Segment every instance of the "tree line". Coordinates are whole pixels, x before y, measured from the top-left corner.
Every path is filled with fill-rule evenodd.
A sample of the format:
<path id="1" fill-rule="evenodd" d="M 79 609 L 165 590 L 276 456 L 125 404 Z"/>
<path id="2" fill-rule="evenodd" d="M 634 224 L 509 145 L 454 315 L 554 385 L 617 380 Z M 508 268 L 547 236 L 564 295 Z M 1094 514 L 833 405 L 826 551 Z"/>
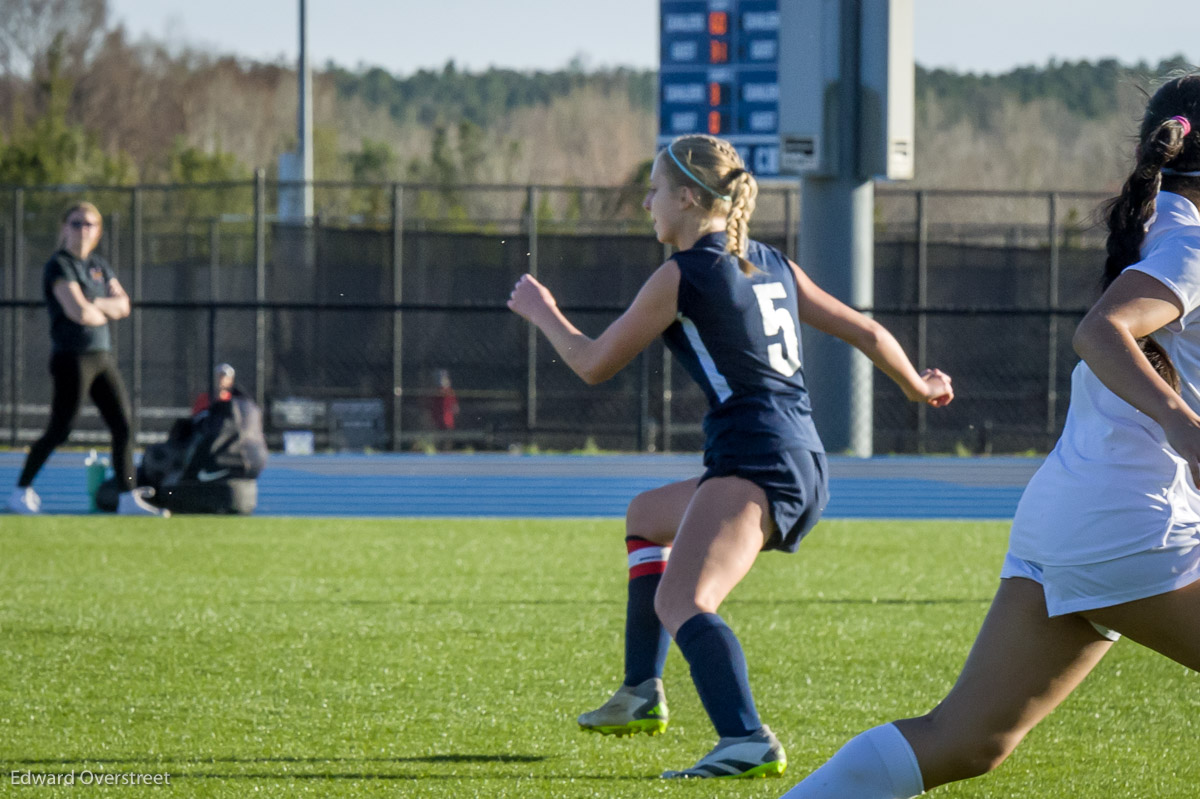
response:
<path id="1" fill-rule="evenodd" d="M 296 75 L 293 64 L 258 62 L 145 39 L 133 41 L 122 27 L 111 22 L 107 0 L 0 0 L 0 185 L 203 182 L 246 179 L 258 167 L 274 175 L 279 154 L 295 148 Z M 556 71 L 460 70 L 452 60 L 442 68 L 398 76 L 378 67 L 346 68 L 330 62 L 314 72 L 315 161 L 318 180 L 613 185 L 641 179 L 655 140 L 656 73 L 625 68 L 588 70 L 578 60 Z M 990 76 L 916 67 L 917 180 L 921 187 L 1109 190 L 1120 184 L 1129 156 L 1123 141 L 1135 128 L 1142 95 L 1157 79 L 1191 67 L 1179 56 L 1153 64 L 1124 65 L 1114 60 L 1054 62 Z"/>

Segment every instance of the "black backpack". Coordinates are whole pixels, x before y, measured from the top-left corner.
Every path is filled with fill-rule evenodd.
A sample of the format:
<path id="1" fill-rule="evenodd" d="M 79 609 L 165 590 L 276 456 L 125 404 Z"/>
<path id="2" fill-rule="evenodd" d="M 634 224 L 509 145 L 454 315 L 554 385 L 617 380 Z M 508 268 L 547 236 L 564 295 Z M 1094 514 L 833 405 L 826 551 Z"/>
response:
<path id="1" fill-rule="evenodd" d="M 196 417 L 177 420 L 165 442 L 147 447 L 137 477 L 138 486 L 152 486 L 156 492 L 148 501 L 177 513 L 251 513 L 257 505 L 257 478 L 265 466 L 268 454 L 262 427 L 262 412 L 250 398 L 236 390 L 230 399 L 217 402 Z M 117 505 L 117 486 L 113 478 L 103 484 L 97 494 L 97 506 L 104 510 L 115 510 Z"/>
<path id="2" fill-rule="evenodd" d="M 205 412 L 192 421 L 190 433 L 183 443 L 184 449 L 176 469 L 164 475 L 160 485 L 166 486 L 191 481 L 204 483 L 238 479 L 256 479 L 266 464 L 267 450 L 262 425 L 262 414 L 256 403 L 238 392 L 228 400 L 216 402 Z"/>

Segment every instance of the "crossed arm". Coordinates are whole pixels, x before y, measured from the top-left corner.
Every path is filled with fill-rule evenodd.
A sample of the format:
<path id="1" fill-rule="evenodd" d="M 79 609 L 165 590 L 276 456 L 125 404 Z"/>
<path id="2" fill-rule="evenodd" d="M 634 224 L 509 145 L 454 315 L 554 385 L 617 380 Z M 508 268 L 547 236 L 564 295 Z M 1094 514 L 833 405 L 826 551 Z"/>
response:
<path id="1" fill-rule="evenodd" d="M 53 292 L 68 318 L 80 325 L 94 327 L 102 326 L 110 320 L 122 319 L 130 315 L 131 307 L 129 298 L 117 279 L 112 277 L 107 284 L 107 296 L 90 301 L 86 299 L 79 282 L 64 280 L 57 280 L 53 286 Z"/>

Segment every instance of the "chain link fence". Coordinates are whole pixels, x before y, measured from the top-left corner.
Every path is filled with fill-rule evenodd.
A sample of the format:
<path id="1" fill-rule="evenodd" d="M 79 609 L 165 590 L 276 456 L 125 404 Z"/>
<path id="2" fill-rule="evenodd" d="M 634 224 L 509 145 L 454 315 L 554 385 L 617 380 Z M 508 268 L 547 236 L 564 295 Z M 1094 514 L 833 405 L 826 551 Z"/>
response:
<path id="1" fill-rule="evenodd" d="M 21 447 L 39 436 L 49 412 L 48 337 L 41 282 L 42 264 L 54 249 L 62 209 L 86 197 L 106 215 L 101 246 L 136 304 L 131 318 L 115 324 L 117 360 L 130 388 L 139 442 L 158 441 L 207 386 L 215 362 L 234 364 L 240 386 L 264 407 L 269 442 L 280 448 L 288 430 L 311 431 L 317 449 L 589 449 L 687 451 L 701 448 L 704 396 L 658 342 L 602 386 L 587 387 L 556 359 L 554 351 L 504 305 L 514 280 L 529 271 L 553 288 L 561 305 L 587 334 L 596 335 L 622 311 L 667 252 L 655 239 L 641 206 L 641 190 L 608 187 L 313 184 L 315 216 L 307 220 L 282 219 L 275 211 L 297 185 L 269 183 L 261 175 L 250 183 L 126 188 L 68 187 L 0 190 L 0 440 Z M 1072 366 L 1071 333 L 1097 292 L 1104 236 L 1090 221 L 1101 194 L 915 191 L 880 186 L 876 193 L 875 304 L 866 309 L 893 331 L 918 365 L 937 365 L 954 376 L 958 399 L 938 412 L 906 402 L 888 379 L 874 380 L 873 409 L 875 452 L 1012 452 L 1047 449 L 1062 425 Z M 751 233 L 795 257 L 800 207 L 795 186 L 767 184 L 762 190 Z M 441 371 L 448 373 L 461 410 L 453 430 L 440 429 L 434 418 Z M 77 443 L 104 441 L 107 435 L 95 412 L 86 408 L 72 439 Z"/>

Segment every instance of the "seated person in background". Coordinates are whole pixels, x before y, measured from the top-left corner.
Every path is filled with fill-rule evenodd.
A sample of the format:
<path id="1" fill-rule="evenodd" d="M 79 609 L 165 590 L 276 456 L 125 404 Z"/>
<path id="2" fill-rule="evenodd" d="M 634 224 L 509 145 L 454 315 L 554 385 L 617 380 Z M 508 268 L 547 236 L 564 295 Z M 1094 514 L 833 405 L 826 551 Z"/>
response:
<path id="1" fill-rule="evenodd" d="M 438 387 L 431 403 L 431 419 L 436 430 L 450 431 L 455 429 L 459 406 L 456 394 L 452 386 L 448 370 L 440 368 L 437 372 L 437 379 Z"/>
<path id="2" fill-rule="evenodd" d="M 232 396 L 234 389 L 235 370 L 229 363 L 221 363 L 215 369 L 212 384 L 215 388 L 216 401 L 228 401 Z M 192 417 L 196 416 L 208 409 L 213 402 L 213 398 L 210 392 L 203 392 L 197 396 L 192 407 Z"/>

